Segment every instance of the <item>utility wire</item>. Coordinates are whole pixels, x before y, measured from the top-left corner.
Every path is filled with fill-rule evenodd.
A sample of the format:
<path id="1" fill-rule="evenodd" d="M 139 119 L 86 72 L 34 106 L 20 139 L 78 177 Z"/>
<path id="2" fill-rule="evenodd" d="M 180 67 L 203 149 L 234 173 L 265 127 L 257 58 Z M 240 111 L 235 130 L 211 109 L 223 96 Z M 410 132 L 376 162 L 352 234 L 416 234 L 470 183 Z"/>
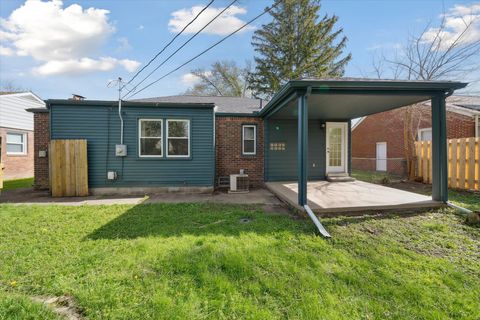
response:
<path id="1" fill-rule="evenodd" d="M 187 29 L 210 5 L 215 1 L 213 0 L 211 0 L 187 25 L 185 25 L 183 29 L 172 38 L 169 43 L 166 44 L 153 58 L 136 73 L 122 88 L 122 89 L 127 85 L 129 84 L 144 70 L 162 53 Z"/>
<path id="2" fill-rule="evenodd" d="M 128 91 L 124 96 L 124 97 L 128 95 L 133 91 L 139 86 L 168 61 L 178 52 L 184 47 L 199 34 L 214 21 L 220 16 L 236 2 L 238 0 L 234 0 L 226 7 L 214 17 L 205 25 L 193 35 L 191 37 L 169 56 L 164 60 L 154 69 L 138 83 L 134 86 L 132 90 L 128 90 Z"/>
<path id="3" fill-rule="evenodd" d="M 263 12 L 252 19 L 231 33 L 203 51 L 182 64 L 149 84 L 138 91 L 130 95 L 129 98 L 134 96 L 156 83 L 178 70 L 189 63 L 193 61 L 199 57 L 215 47 L 224 41 L 250 24 L 255 21 L 278 5 L 279 1 L 277 3 L 268 8 L 266 8 Z"/>

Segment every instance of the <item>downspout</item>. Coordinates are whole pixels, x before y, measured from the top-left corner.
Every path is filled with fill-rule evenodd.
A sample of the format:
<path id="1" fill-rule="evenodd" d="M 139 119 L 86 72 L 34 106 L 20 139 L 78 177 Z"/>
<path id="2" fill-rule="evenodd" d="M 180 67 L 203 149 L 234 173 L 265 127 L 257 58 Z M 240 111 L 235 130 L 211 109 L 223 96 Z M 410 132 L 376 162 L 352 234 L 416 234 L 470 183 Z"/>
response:
<path id="1" fill-rule="evenodd" d="M 447 206 L 448 206 L 457 210 L 461 212 L 461 213 L 468 214 L 472 213 L 473 211 L 470 210 L 460 206 L 456 205 L 449 201 L 446 202 Z"/>
<path id="2" fill-rule="evenodd" d="M 331 236 L 321 223 L 317 217 L 313 212 L 309 206 L 308 203 L 303 203 L 303 207 L 306 212 L 315 225 L 317 229 L 323 237 L 327 238 L 331 238 Z M 304 97 L 306 101 L 311 94 L 312 89 L 311 86 L 308 86 L 306 91 Z M 308 186 L 308 172 L 306 177 L 307 183 Z M 308 142 L 306 147 L 308 153 Z M 307 109 L 308 107 L 308 102 L 306 102 L 307 104 Z M 305 190 L 305 193 L 307 193 L 307 190 Z M 308 123 L 308 118 L 306 120 Z M 306 134 L 308 135 L 308 131 Z"/>
<path id="3" fill-rule="evenodd" d="M 313 222 L 322 236 L 326 238 L 331 238 L 331 236 L 318 219 L 311 209 L 306 203 L 304 206 L 305 211 L 306 211 L 310 218 Z"/>

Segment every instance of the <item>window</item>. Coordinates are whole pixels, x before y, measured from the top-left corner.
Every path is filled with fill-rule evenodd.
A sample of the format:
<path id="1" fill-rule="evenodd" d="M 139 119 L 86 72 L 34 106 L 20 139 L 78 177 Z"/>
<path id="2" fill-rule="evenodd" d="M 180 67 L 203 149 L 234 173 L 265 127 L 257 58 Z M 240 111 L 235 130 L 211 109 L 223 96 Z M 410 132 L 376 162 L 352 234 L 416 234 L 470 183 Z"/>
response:
<path id="1" fill-rule="evenodd" d="M 163 121 L 156 119 L 139 119 L 139 157 L 163 157 Z"/>
<path id="2" fill-rule="evenodd" d="M 423 129 L 419 129 L 418 132 L 418 140 L 421 141 L 427 141 L 432 140 L 432 129 L 430 128 L 425 128 Z"/>
<path id="3" fill-rule="evenodd" d="M 167 157 L 190 157 L 190 120 L 172 120 L 168 119 L 167 122 Z"/>
<path id="4" fill-rule="evenodd" d="M 7 136 L 6 143 L 7 141 L 6 148 L 7 154 L 12 155 L 23 155 L 27 154 L 27 134 L 25 133 L 15 133 L 9 132 L 8 134 L 7 132 Z"/>
<path id="5" fill-rule="evenodd" d="M 245 155 L 255 155 L 256 153 L 256 126 L 254 125 L 243 125 L 242 128 L 242 153 Z"/>

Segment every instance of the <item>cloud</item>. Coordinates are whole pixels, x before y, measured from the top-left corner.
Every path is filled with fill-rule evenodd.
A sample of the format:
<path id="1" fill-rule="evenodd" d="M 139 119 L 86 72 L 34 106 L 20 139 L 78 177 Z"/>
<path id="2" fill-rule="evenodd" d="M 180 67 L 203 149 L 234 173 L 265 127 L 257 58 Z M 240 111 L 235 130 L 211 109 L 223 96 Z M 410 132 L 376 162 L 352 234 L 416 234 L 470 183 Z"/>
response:
<path id="1" fill-rule="evenodd" d="M 431 28 L 426 31 L 421 39 L 426 43 L 430 43 L 434 41 L 438 35 L 441 37 L 441 45 L 440 50 L 447 49 L 457 40 L 460 44 L 471 44 L 480 41 L 480 4 L 473 4 L 470 6 L 456 5 L 441 17 L 445 19 L 445 26 L 443 31 L 438 28 Z M 467 32 L 465 32 L 465 27 L 470 24 L 471 24 Z"/>
<path id="2" fill-rule="evenodd" d="M 193 85 L 199 82 L 200 80 L 200 78 L 194 74 L 192 73 L 189 73 L 182 75 L 181 79 L 182 83 L 186 84 L 187 85 Z M 207 76 L 211 76 L 212 75 L 211 71 L 206 71 L 203 73 Z"/>
<path id="3" fill-rule="evenodd" d="M 103 57 L 98 59 L 84 58 L 86 57 L 78 59 L 60 60 L 51 60 L 33 69 L 33 74 L 44 76 L 48 75 L 69 74 L 80 74 L 95 71 L 109 71 L 118 66 L 124 67 L 127 71 L 132 72 L 136 70 L 140 64 L 139 62 L 133 60 L 125 59 L 120 60 L 112 57 Z"/>
<path id="4" fill-rule="evenodd" d="M 13 56 L 15 54 L 14 50 L 13 50 L 10 48 L 2 46 L 0 46 L 0 55 L 5 56 Z"/>
<path id="5" fill-rule="evenodd" d="M 247 9 L 237 6 L 232 6 L 227 10 L 208 26 L 202 33 L 221 35 L 227 35 L 245 24 L 245 22 L 236 16 L 239 15 L 243 15 L 247 13 Z M 172 32 L 179 32 L 204 8 L 201 6 L 193 6 L 195 7 L 181 9 L 170 14 L 172 17 L 169 21 L 169 30 Z M 224 7 L 218 8 L 208 8 L 183 32 L 188 34 L 194 33 L 198 31 L 212 19 L 224 9 Z M 244 32 L 254 28 L 251 26 L 247 26 L 239 32 Z"/>
<path id="6" fill-rule="evenodd" d="M 12 12 L 7 19 L 0 19 L 0 40 L 8 42 L 14 50 L 16 55 L 23 56 L 29 56 L 36 60 L 45 63 L 34 70 L 38 74 L 38 70 L 63 70 L 67 73 L 83 72 L 88 69 L 90 71 L 105 71 L 105 58 L 95 59 L 91 57 L 99 52 L 102 46 L 115 30 L 113 26 L 108 19 L 109 10 L 93 8 L 83 9 L 80 5 L 76 4 L 63 8 L 63 2 L 59 0 L 45 2 L 37 0 L 27 0 L 24 4 Z M 79 66 L 71 65 L 72 61 L 80 62 Z M 62 68 L 54 67 L 60 65 L 64 65 Z M 85 68 L 86 64 L 92 67 Z M 91 63 L 95 60 L 99 63 Z"/>
<path id="7" fill-rule="evenodd" d="M 118 46 L 117 51 L 123 51 L 130 50 L 132 48 L 127 38 L 125 37 L 121 37 L 117 39 L 118 44 L 119 42 L 119 48 Z"/>
<path id="8" fill-rule="evenodd" d="M 398 42 L 389 42 L 385 43 L 375 44 L 366 48 L 369 51 L 373 51 L 381 49 L 398 49 L 402 48 L 402 44 Z"/>

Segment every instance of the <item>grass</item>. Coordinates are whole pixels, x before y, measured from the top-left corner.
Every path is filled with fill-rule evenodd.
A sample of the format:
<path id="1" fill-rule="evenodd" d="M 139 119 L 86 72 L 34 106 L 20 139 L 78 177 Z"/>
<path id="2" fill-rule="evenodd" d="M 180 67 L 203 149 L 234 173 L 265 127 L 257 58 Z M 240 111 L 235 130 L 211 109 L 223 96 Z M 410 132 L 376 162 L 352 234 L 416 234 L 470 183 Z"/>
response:
<path id="1" fill-rule="evenodd" d="M 34 178 L 32 177 L 33 178 L 18 179 L 14 180 L 10 180 L 4 181 L 3 191 L 12 190 L 22 188 L 28 188 L 33 186 Z"/>
<path id="2" fill-rule="evenodd" d="M 351 175 L 353 177 L 359 180 L 371 183 L 378 183 L 400 180 L 402 179 L 402 176 L 393 174 L 390 174 L 386 172 L 369 171 L 357 170 L 353 169 Z"/>
<path id="3" fill-rule="evenodd" d="M 77 207 L 0 205 L 0 319 L 54 319 L 54 315 L 44 307 L 31 301 L 31 297 L 39 295 L 71 295 L 87 319 L 384 319 L 477 319 L 480 312 L 478 301 L 480 294 L 480 229 L 465 225 L 462 217 L 450 210 L 409 216 L 340 217 L 321 220 L 334 237 L 329 241 L 316 236 L 311 221 L 282 215 L 266 214 L 254 207 L 204 204 L 152 204 L 148 205 L 81 206 Z"/>

